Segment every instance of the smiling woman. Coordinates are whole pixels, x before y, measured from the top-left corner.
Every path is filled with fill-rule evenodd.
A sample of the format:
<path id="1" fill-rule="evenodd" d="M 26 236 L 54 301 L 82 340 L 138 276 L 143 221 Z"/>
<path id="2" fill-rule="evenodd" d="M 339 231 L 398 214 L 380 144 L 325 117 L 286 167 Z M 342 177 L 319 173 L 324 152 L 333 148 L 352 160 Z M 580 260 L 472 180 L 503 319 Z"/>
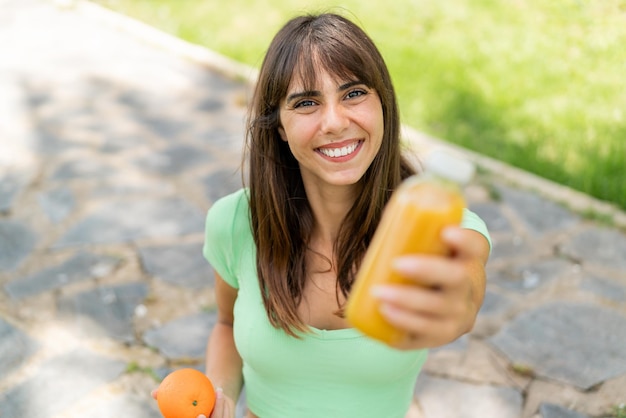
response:
<path id="1" fill-rule="evenodd" d="M 485 224 L 469 211 L 462 228 L 450 227 L 444 239 L 445 255 L 438 257 L 409 254 L 401 274 L 409 281 L 402 287 L 386 289 L 384 303 L 387 321 L 416 338 L 393 345 L 375 341 L 350 326 L 342 312 L 362 260 L 390 196 L 403 180 L 416 172 L 400 145 L 400 122 L 395 93 L 387 67 L 375 44 L 360 27 L 338 14 L 302 15 L 289 20 L 273 38 L 261 67 L 249 109 L 246 156 L 249 167 L 248 186 L 214 203 L 207 216 L 204 254 L 216 272 L 216 297 L 219 319 L 209 339 L 205 372 L 223 393 L 211 418 L 232 417 L 232 409 L 245 380 L 249 417 L 320 417 L 403 418 L 409 409 L 416 378 L 426 358 L 426 348 L 448 343 L 471 329 L 482 302 L 489 243 Z M 424 282 L 435 284 L 431 287 L 420 285 Z"/>

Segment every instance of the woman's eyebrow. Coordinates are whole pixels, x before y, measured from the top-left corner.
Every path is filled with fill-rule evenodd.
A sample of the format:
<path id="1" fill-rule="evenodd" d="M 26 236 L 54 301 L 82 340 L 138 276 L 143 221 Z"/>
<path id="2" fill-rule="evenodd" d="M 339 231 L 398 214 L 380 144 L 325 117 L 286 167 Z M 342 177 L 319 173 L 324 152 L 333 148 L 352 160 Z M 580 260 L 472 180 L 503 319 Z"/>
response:
<path id="1" fill-rule="evenodd" d="M 286 102 L 290 102 L 297 99 L 304 97 L 318 97 L 322 95 L 321 91 L 317 90 L 310 90 L 308 91 L 296 92 L 288 95 L 286 101 Z M 337 88 L 337 92 L 344 91 L 356 85 L 365 84 L 359 80 L 354 80 L 345 83 L 341 85 Z"/>
<path id="2" fill-rule="evenodd" d="M 317 97 L 321 96 L 321 92 L 316 90 L 314 92 L 313 90 L 311 91 L 296 92 L 289 95 L 287 97 L 286 102 L 290 102 L 296 99 L 304 97 Z"/>
<path id="3" fill-rule="evenodd" d="M 340 87 L 336 90 L 339 91 L 337 92 L 346 90 L 356 85 L 366 84 L 359 80 L 352 80 L 354 81 L 350 81 L 339 86 Z"/>

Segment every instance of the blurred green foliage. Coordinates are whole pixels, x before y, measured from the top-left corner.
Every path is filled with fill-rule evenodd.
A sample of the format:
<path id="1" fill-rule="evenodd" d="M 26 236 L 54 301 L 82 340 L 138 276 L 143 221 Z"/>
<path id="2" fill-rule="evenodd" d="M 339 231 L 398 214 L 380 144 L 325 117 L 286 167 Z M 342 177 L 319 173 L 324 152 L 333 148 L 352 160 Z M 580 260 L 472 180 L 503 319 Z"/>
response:
<path id="1" fill-rule="evenodd" d="M 342 13 L 359 23 L 376 41 L 389 65 L 400 100 L 403 122 L 421 131 L 529 171 L 546 178 L 626 208 L 626 0 L 445 0 L 405 0 L 391 1 L 323 0 L 295 2 L 284 0 L 98 0 L 96 2 L 139 19 L 191 42 L 199 44 L 257 68 L 273 35 L 289 17 L 303 12 L 332 11 Z"/>

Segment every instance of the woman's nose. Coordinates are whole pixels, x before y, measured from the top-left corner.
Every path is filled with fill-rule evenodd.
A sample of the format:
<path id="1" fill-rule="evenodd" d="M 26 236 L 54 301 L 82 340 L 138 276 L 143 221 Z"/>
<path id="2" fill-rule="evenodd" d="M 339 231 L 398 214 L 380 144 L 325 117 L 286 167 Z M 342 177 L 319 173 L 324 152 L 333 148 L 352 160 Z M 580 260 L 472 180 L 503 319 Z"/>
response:
<path id="1" fill-rule="evenodd" d="M 349 120 L 346 109 L 340 104 L 326 104 L 323 114 L 322 127 L 322 131 L 325 133 L 332 133 L 336 134 L 341 132 L 349 126 Z"/>

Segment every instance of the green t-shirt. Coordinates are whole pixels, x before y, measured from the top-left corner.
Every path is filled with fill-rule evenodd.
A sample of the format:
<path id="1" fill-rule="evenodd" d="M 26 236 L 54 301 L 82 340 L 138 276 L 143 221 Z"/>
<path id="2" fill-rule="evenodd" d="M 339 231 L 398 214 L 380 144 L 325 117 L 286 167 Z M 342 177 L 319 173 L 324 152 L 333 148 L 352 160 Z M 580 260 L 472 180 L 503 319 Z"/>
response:
<path id="1" fill-rule="evenodd" d="M 242 189 L 217 201 L 209 210 L 206 221 L 206 236 L 203 252 L 206 259 L 227 283 L 239 291 L 234 308 L 234 333 L 235 343 L 243 362 L 243 373 L 246 390 L 246 399 L 249 409 L 261 418 L 352 418 L 404 418 L 412 399 L 415 381 L 427 357 L 427 350 L 402 351 L 393 349 L 365 336 L 353 328 L 337 330 L 322 330 L 311 327 L 311 333 L 303 333 L 301 339 L 293 338 L 270 324 L 262 302 L 256 270 L 256 252 L 249 221 L 249 208 L 245 190 Z M 463 226 L 478 230 L 488 238 L 485 224 L 474 214 L 467 210 Z"/>

